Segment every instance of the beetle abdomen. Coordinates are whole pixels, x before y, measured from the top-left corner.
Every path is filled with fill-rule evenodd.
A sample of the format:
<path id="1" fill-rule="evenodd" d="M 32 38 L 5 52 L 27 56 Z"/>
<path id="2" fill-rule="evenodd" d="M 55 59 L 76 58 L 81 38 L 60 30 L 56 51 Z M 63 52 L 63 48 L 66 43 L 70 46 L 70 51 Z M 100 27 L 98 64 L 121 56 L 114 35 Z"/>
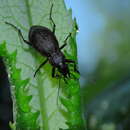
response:
<path id="1" fill-rule="evenodd" d="M 40 26 L 32 26 L 29 33 L 29 41 L 31 42 L 32 46 L 42 54 L 47 56 L 52 54 L 52 53 L 57 51 L 58 50 L 59 50 L 58 42 L 55 36 L 48 28 Z"/>

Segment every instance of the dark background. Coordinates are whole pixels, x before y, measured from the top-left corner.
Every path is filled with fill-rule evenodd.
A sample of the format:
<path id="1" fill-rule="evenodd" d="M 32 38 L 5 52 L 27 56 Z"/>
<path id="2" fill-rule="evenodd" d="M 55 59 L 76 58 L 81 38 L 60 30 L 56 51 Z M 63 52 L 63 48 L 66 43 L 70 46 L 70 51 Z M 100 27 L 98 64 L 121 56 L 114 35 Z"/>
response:
<path id="1" fill-rule="evenodd" d="M 2 58 L 0 58 L 0 130 L 10 130 L 9 127 L 9 121 L 10 121 L 14 120 L 11 118 L 13 118 L 12 113 L 12 106 L 11 95 L 9 89 L 10 91 L 9 85 L 8 76 L 6 72 L 6 69 L 2 60 Z"/>

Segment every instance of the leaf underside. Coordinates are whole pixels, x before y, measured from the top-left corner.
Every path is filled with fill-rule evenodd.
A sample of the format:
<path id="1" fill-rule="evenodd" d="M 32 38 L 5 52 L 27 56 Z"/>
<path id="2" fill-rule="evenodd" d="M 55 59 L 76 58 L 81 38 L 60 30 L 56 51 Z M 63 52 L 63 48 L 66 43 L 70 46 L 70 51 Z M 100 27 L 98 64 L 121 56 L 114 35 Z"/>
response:
<path id="1" fill-rule="evenodd" d="M 45 57 L 43 57 L 37 52 L 32 48 L 25 44 L 19 37 L 17 32 L 11 27 L 3 23 L 6 21 L 11 23 L 18 27 L 22 32 L 25 39 L 28 39 L 28 33 L 30 26 L 35 25 L 40 25 L 48 27 L 52 30 L 52 26 L 49 19 L 50 8 L 53 2 L 54 6 L 52 16 L 54 21 L 56 25 L 56 35 L 60 46 L 62 45 L 65 38 L 71 31 L 72 35 L 68 42 L 68 44 L 64 50 L 65 56 L 70 59 L 77 60 L 76 44 L 75 40 L 76 32 L 76 22 L 72 19 L 71 10 L 67 11 L 63 0 L 36 0 L 23 0 L 19 1 L 15 0 L 0 0 L 0 54 L 3 58 L 7 67 L 9 79 L 10 79 L 12 96 L 13 102 L 14 121 L 17 129 L 22 130 L 24 129 L 29 130 L 48 130 L 69 129 L 82 129 L 83 125 L 81 116 L 80 101 L 80 95 L 79 80 L 78 82 L 79 75 L 73 71 L 73 66 L 69 66 L 72 72 L 73 78 L 68 80 L 67 84 L 61 79 L 60 86 L 60 95 L 59 100 L 57 105 L 57 97 L 59 85 L 59 79 L 51 78 L 51 70 L 52 68 L 50 64 L 46 64 L 40 71 L 35 78 L 33 77 L 34 73 L 37 68 L 45 59 Z"/>

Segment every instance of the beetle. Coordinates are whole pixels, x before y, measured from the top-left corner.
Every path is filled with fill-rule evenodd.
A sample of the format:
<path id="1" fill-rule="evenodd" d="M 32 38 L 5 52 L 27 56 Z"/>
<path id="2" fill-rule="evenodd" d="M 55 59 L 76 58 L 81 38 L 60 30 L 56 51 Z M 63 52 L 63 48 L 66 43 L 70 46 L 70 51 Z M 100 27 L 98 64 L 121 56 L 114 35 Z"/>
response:
<path id="1" fill-rule="evenodd" d="M 53 30 L 52 31 L 48 28 L 43 26 L 37 25 L 31 26 L 29 32 L 28 37 L 29 41 L 25 40 L 22 34 L 21 30 L 14 25 L 8 22 L 5 22 L 5 24 L 7 24 L 11 26 L 18 31 L 18 34 L 22 39 L 25 43 L 31 46 L 43 56 L 47 57 L 46 58 L 46 60 L 41 64 L 40 65 L 37 69 L 34 74 L 34 78 L 35 77 L 37 73 L 43 65 L 44 66 L 49 60 L 49 62 L 52 66 L 52 77 L 57 77 L 59 76 L 55 74 L 55 69 L 57 68 L 60 73 L 66 78 L 70 77 L 70 71 L 68 65 L 68 63 L 73 63 L 74 65 L 74 71 L 78 72 L 75 61 L 74 61 L 70 59 L 66 59 L 65 55 L 63 54 L 61 50 L 67 45 L 67 41 L 70 36 L 71 38 L 71 33 L 65 38 L 64 43 L 60 48 L 59 45 L 59 44 L 57 39 L 55 33 L 56 26 L 52 18 L 52 13 L 53 3 L 50 10 L 49 18 L 53 26 Z"/>

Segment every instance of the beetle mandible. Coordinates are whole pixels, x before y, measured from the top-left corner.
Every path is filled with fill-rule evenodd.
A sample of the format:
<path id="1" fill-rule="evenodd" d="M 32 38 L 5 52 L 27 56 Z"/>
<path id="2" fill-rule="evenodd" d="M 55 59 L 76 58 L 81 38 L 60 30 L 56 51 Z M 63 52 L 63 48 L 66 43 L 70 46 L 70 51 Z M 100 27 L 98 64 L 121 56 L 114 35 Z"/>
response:
<path id="1" fill-rule="evenodd" d="M 68 65 L 68 63 L 73 63 L 74 65 L 74 71 L 77 72 L 78 72 L 75 61 L 74 61 L 70 59 L 66 59 L 65 55 L 63 54 L 61 50 L 67 45 L 67 41 L 68 39 L 71 35 L 71 33 L 65 38 L 64 43 L 60 48 L 58 42 L 58 41 L 56 37 L 55 32 L 56 26 L 52 18 L 52 13 L 53 3 L 50 10 L 49 18 L 52 24 L 53 24 L 53 28 L 52 32 L 49 28 L 43 26 L 35 25 L 36 26 L 31 26 L 29 32 L 29 36 L 28 34 L 29 41 L 25 40 L 20 29 L 19 29 L 14 25 L 8 22 L 4 22 L 7 24 L 11 26 L 17 30 L 19 35 L 25 43 L 31 46 L 43 56 L 46 56 L 46 60 L 41 64 L 40 65 L 36 71 L 35 70 L 34 77 L 35 77 L 37 73 L 43 65 L 45 65 L 49 60 L 49 62 L 52 66 L 52 77 L 57 77 L 57 74 L 56 76 L 55 71 L 56 67 L 60 73 L 66 78 L 70 77 L 70 71 Z"/>

